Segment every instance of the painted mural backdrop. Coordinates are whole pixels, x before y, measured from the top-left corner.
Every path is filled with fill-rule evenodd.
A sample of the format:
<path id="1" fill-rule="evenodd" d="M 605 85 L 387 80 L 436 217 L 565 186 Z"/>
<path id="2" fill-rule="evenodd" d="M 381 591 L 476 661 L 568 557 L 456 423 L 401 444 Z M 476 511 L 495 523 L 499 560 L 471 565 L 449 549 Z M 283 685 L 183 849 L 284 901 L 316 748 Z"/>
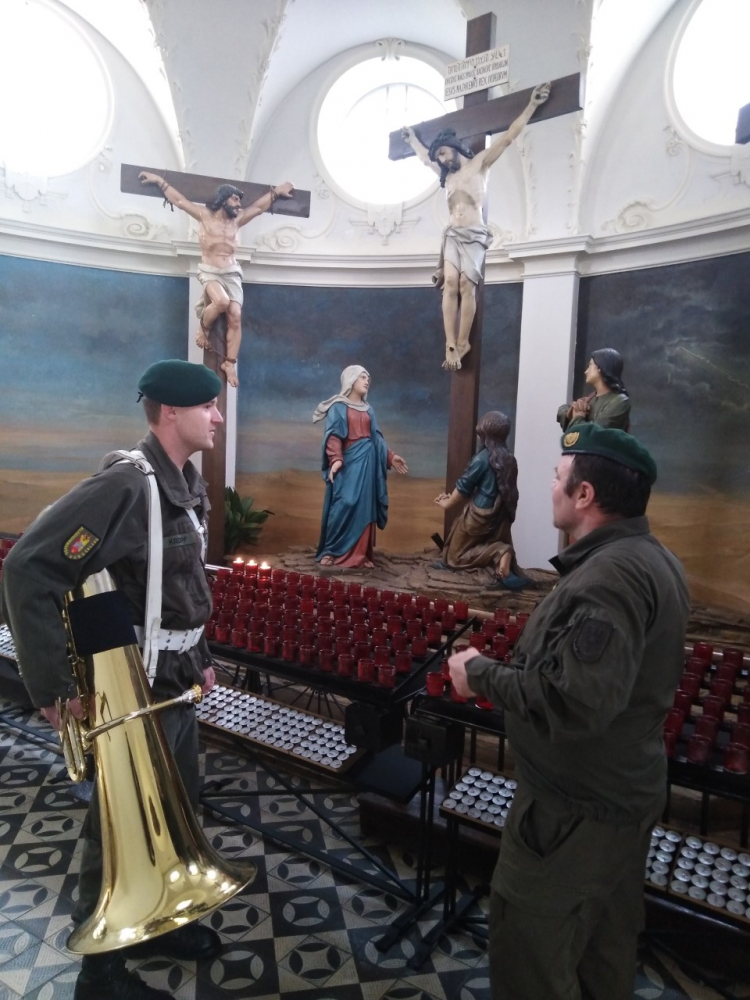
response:
<path id="1" fill-rule="evenodd" d="M 96 468 L 102 455 L 113 448 L 131 446 L 145 433 L 142 408 L 136 405 L 138 378 L 148 364 L 166 357 L 186 357 L 188 279 L 137 274 L 0 256 L 0 530 L 22 530 L 42 508 Z"/>
<path id="2" fill-rule="evenodd" d="M 408 461 L 410 476 L 389 476 L 390 505 L 389 524 L 379 544 L 392 551 L 415 551 L 429 544 L 431 533 L 442 529 L 442 513 L 431 501 L 444 486 L 448 416 L 449 377 L 441 368 L 443 337 L 439 295 L 433 288 L 331 288 L 245 284 L 240 376 L 242 383 L 238 403 L 238 488 L 277 513 L 264 528 L 264 549 L 277 552 L 293 544 L 316 544 L 324 489 L 320 473 L 322 425 L 310 422 L 315 404 L 339 391 L 340 373 L 349 364 L 363 364 L 373 377 L 369 397 L 389 446 Z M 518 363 L 521 285 L 490 285 L 486 290 L 480 409 L 503 408 L 514 416 Z"/>
<path id="3" fill-rule="evenodd" d="M 632 399 L 632 432 L 648 446 L 658 463 L 659 475 L 649 512 L 656 534 L 685 561 L 695 599 L 750 611 L 750 302 L 746 291 L 750 254 L 740 254 L 707 260 L 582 279 L 579 303 L 579 337 L 576 361 L 578 395 L 584 391 L 581 374 L 593 349 L 608 346 L 620 350 L 625 360 L 624 380 Z"/>

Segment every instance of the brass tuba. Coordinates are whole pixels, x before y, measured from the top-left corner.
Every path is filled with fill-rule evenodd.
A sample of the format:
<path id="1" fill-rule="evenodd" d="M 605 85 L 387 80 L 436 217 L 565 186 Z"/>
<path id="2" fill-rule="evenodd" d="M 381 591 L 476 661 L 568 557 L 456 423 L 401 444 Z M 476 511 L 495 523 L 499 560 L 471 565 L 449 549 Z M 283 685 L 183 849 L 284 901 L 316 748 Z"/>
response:
<path id="1" fill-rule="evenodd" d="M 190 805 L 157 715 L 159 711 L 174 704 L 200 701 L 201 692 L 198 686 L 178 697 L 154 705 L 123 595 L 119 593 L 106 569 L 87 578 L 76 590 L 66 595 L 64 617 L 69 636 L 71 659 L 86 717 L 81 724 L 61 705 L 63 749 L 71 778 L 80 781 L 85 775 L 85 752 L 93 749 L 101 820 L 103 864 L 102 892 L 93 915 L 73 931 L 66 945 L 71 952 L 87 955 L 99 954 L 143 942 L 207 915 L 253 881 L 257 870 L 253 862 L 232 863 L 221 858 L 208 844 Z"/>

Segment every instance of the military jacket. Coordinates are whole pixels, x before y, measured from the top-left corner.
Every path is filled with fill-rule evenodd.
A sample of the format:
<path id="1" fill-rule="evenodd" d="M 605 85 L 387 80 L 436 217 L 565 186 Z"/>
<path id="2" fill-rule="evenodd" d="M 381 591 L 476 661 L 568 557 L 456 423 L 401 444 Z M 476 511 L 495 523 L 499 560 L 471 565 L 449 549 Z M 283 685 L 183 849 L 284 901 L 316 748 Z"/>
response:
<path id="1" fill-rule="evenodd" d="M 146 476 L 129 462 L 118 464 L 122 457 L 112 454 L 104 457 L 97 474 L 82 482 L 44 511 L 20 538 L 4 562 L 2 581 L 2 607 L 15 642 L 20 673 L 35 705 L 45 707 L 74 694 L 71 671 L 66 652 L 66 635 L 61 615 L 64 594 L 92 574 L 107 568 L 126 598 L 134 626 L 144 624 L 148 558 L 148 486 Z M 184 630 L 202 625 L 211 613 L 211 594 L 201 556 L 201 538 L 187 512 L 190 508 L 203 521 L 209 508 L 205 483 L 190 461 L 180 471 L 168 457 L 157 438 L 151 432 L 137 446 L 155 470 L 161 503 L 163 544 L 162 628 Z M 186 654 L 160 650 L 153 690 L 160 698 L 178 694 L 191 685 L 203 682 L 203 667 L 212 661 L 204 637 Z"/>
<path id="2" fill-rule="evenodd" d="M 666 790 L 666 762 L 661 728 L 682 671 L 689 599 L 685 574 L 678 560 L 649 533 L 647 517 L 621 519 L 592 531 L 551 561 L 562 575 L 556 587 L 535 609 L 519 639 L 512 664 L 501 664 L 479 655 L 466 665 L 469 685 L 505 712 L 505 729 L 515 757 L 518 775 L 536 798 L 603 822 L 633 822 L 657 813 Z"/>
<path id="3" fill-rule="evenodd" d="M 630 415 L 631 405 L 629 396 L 624 393 L 609 392 L 593 398 L 587 416 L 574 416 L 568 421 L 567 414 L 570 404 L 565 404 L 558 409 L 557 419 L 564 432 L 580 422 L 593 422 L 603 427 L 619 429 L 627 431 L 630 424 Z"/>

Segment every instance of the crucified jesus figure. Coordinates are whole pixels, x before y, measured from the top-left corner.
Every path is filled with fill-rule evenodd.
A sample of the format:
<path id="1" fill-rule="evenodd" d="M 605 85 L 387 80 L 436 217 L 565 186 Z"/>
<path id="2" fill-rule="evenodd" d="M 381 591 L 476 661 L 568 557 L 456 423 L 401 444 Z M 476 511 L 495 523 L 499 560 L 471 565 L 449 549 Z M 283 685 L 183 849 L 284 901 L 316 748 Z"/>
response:
<path id="1" fill-rule="evenodd" d="M 462 358 L 470 351 L 469 337 L 476 310 L 476 288 L 481 280 L 485 253 L 491 242 L 491 234 L 483 219 L 482 210 L 489 170 L 529 121 L 537 108 L 549 98 L 550 84 L 546 83 L 535 88 L 527 106 L 506 131 L 498 135 L 487 148 L 475 154 L 458 139 L 454 129 L 440 131 L 428 149 L 419 139 L 411 127 L 403 128 L 401 134 L 422 162 L 439 174 L 441 185 L 446 191 L 450 223 L 444 231 L 439 264 L 433 280 L 442 291 L 442 308 L 446 342 L 446 352 L 443 368 L 449 371 L 460 370 Z M 458 313 L 458 336 L 455 330 Z"/>
<path id="2" fill-rule="evenodd" d="M 235 256 L 239 240 L 239 229 L 253 219 L 271 208 L 278 197 L 291 198 L 295 187 L 289 182 L 270 187 L 269 191 L 245 209 L 241 208 L 242 191 L 231 184 L 221 184 L 216 190 L 212 201 L 203 206 L 190 201 L 159 175 L 144 170 L 138 175 L 143 184 L 156 184 L 168 202 L 199 221 L 198 239 L 202 251 L 197 276 L 204 289 L 203 299 L 195 307 L 200 320 L 196 343 L 205 350 L 214 350 L 209 338 L 210 328 L 223 313 L 227 316 L 226 355 L 220 366 L 230 386 L 239 386 L 236 367 L 241 339 L 241 311 L 243 299 L 242 280 L 242 269 Z"/>

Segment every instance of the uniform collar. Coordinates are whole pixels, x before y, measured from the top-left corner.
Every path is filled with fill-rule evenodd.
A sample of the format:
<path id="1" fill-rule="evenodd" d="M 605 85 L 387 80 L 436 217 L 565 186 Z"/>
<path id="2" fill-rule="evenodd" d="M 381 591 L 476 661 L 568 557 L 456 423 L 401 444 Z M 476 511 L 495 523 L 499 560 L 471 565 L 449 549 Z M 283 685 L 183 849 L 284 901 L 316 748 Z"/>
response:
<path id="1" fill-rule="evenodd" d="M 146 437 L 138 443 L 137 448 L 143 452 L 155 470 L 160 488 L 168 500 L 175 505 L 187 508 L 196 507 L 201 501 L 201 494 L 205 488 L 205 484 L 192 462 L 188 461 L 180 471 L 168 456 L 157 437 L 150 430 Z"/>
<path id="2" fill-rule="evenodd" d="M 553 567 L 563 576 L 572 571 L 576 566 L 587 558 L 597 549 L 622 538 L 648 534 L 650 530 L 647 516 L 631 518 L 624 518 L 595 529 L 565 549 L 557 556 L 549 560 Z"/>

